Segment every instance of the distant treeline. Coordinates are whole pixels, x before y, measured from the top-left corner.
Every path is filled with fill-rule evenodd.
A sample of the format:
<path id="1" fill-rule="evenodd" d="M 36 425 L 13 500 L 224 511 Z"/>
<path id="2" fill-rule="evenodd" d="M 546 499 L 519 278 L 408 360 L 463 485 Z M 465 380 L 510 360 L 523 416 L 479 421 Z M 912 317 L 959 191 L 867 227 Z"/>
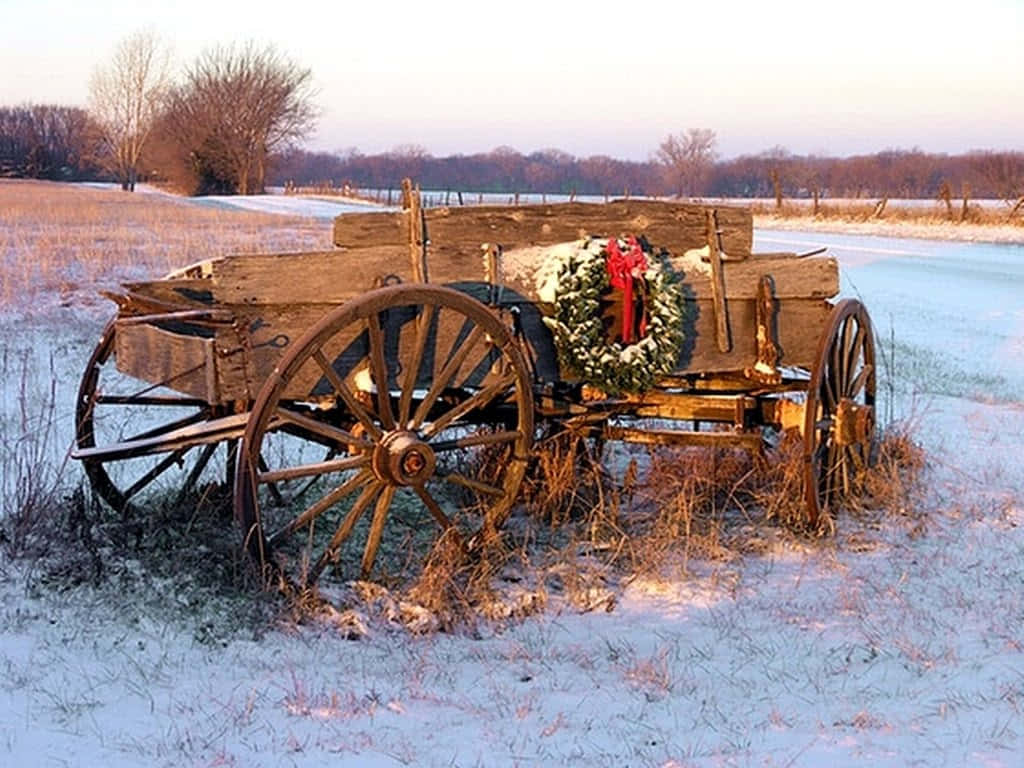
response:
<path id="1" fill-rule="evenodd" d="M 663 163 L 627 161 L 604 156 L 578 158 L 555 148 L 524 154 L 505 146 L 482 154 L 435 157 L 414 146 L 368 156 L 355 150 L 342 154 L 294 150 L 276 159 L 270 178 L 272 184 L 304 186 L 341 185 L 378 189 L 397 188 L 403 176 L 415 179 L 423 188 L 456 192 L 535 193 L 605 195 L 667 195 L 677 193 L 672 173 Z M 794 155 L 779 147 L 761 153 L 713 162 L 706 173 L 696 175 L 699 185 L 691 190 L 692 196 L 764 198 L 782 197 L 915 198 L 938 198 L 950 195 L 1016 200 L 1024 194 L 1024 152 L 974 151 L 959 155 L 927 153 L 919 150 L 890 150 L 845 158 Z"/>
<path id="2" fill-rule="evenodd" d="M 92 146 L 96 134 L 95 127 L 85 109 L 58 105 L 22 105 L 11 107 L 0 106 L 0 177 L 11 177 L 59 180 L 84 180 L 97 178 L 101 172 L 92 159 Z"/>
<path id="3" fill-rule="evenodd" d="M 579 158 L 555 148 L 523 154 L 506 145 L 486 153 L 434 157 L 421 147 L 412 145 L 372 156 L 353 150 L 340 154 L 295 149 L 267 158 L 266 179 L 271 185 L 320 186 L 397 189 L 403 177 L 411 177 L 425 189 L 471 193 L 537 193 L 621 196 L 669 195 L 679 193 L 679 177 L 689 178 L 687 194 L 707 197 L 938 198 L 963 197 L 1017 200 L 1024 196 L 1024 152 L 978 150 L 959 155 L 927 153 L 919 150 L 890 150 L 845 158 L 794 155 L 779 146 L 758 154 L 723 160 L 701 158 L 699 172 L 685 174 L 686 169 L 653 159 L 645 162 L 621 160 L 602 155 Z M 0 106 L 0 176 L 68 180 L 115 179 L 96 159 L 97 127 L 86 110 L 68 105 Z M 173 183 L 187 191 L 237 191 L 237 186 L 223 189 L 189 188 L 177 178 L 159 127 L 144 156 L 140 178 Z"/>

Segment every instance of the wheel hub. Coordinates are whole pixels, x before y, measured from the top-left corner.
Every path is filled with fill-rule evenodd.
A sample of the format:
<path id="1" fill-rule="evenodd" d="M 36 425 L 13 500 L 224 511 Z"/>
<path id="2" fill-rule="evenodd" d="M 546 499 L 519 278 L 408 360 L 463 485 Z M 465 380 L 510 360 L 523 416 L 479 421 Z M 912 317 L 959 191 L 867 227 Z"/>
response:
<path id="1" fill-rule="evenodd" d="M 869 442 L 874 431 L 874 408 L 870 405 L 860 404 L 848 398 L 842 398 L 838 404 L 836 409 L 834 425 L 834 439 L 837 446 L 843 446 L 857 444 L 863 444 Z"/>
<path id="2" fill-rule="evenodd" d="M 436 465 L 436 457 L 430 446 L 418 437 L 416 433 L 406 430 L 394 430 L 384 435 L 374 450 L 372 463 L 374 471 L 379 478 L 393 484 L 403 486 L 420 485 L 432 476 Z"/>

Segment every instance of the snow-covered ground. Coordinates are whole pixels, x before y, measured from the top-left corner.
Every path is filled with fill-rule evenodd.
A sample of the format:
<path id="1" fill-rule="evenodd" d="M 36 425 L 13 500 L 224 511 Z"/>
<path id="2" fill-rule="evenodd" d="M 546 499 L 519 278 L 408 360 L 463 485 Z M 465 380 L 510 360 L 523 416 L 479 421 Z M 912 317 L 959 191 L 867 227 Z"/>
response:
<path id="1" fill-rule="evenodd" d="M 362 212 L 380 210 L 380 206 L 372 203 L 346 198 L 289 196 L 268 194 L 252 196 L 210 195 L 190 199 L 196 204 L 207 206 L 238 209 L 295 216 L 306 216 L 318 219 L 333 220 L 336 216 L 346 213 Z"/>
<path id="2" fill-rule="evenodd" d="M 861 297 L 870 309 L 888 362 L 882 391 L 929 449 L 928 493 L 914 513 L 887 519 L 841 520 L 834 541 L 770 543 L 747 555 L 723 562 L 694 563 L 685 577 L 638 579 L 617 588 L 613 610 L 580 613 L 555 593 L 545 613 L 471 632 L 414 636 L 376 620 L 365 638 L 352 642 L 328 621 L 316 626 L 223 626 L 238 606 L 188 603 L 195 593 L 177 594 L 175 581 L 141 573 L 119 573 L 118 588 L 42 584 L 24 563 L 0 561 L 0 764 L 14 766 L 542 765 L 619 766 L 1020 765 L 1024 747 L 1024 476 L 1018 456 L 1024 440 L 1024 247 L 759 230 L 760 250 L 805 250 L 826 243 L 843 264 L 843 293 Z M 53 355 L 38 351 L 26 359 L 29 367 L 55 366 L 59 378 L 74 380 L 92 336 L 67 328 Z M 12 358 L 41 339 L 55 339 L 53 325 L 6 330 Z M 69 420 L 70 399 L 60 397 L 58 419 Z M 7 381 L 4 397 L 18 393 L 17 382 Z"/>

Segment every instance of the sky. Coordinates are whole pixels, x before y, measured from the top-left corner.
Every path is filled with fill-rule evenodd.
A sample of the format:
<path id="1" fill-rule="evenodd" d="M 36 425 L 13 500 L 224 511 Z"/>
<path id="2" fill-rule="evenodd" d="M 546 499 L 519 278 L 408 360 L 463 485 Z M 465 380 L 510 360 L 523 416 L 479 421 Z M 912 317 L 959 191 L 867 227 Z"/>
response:
<path id="1" fill-rule="evenodd" d="M 506 145 L 524 153 L 555 147 L 577 156 L 603 155 L 634 160 L 647 160 L 666 136 L 690 128 L 714 129 L 722 158 L 754 153 L 779 145 L 796 154 L 848 155 L 897 148 L 956 153 L 978 148 L 1024 150 L 1024 0 L 859 0 L 855 4 L 838 0 L 659 0 L 577 1 L 349 0 L 284 2 L 257 0 L 0 0 L 0 106 L 29 102 L 87 105 L 90 72 L 111 57 L 118 41 L 138 30 L 152 30 L 170 45 L 180 68 L 215 45 L 252 41 L 271 45 L 312 72 L 322 116 L 306 147 L 330 152 L 355 148 L 368 154 L 416 143 L 437 156 L 483 152 Z"/>

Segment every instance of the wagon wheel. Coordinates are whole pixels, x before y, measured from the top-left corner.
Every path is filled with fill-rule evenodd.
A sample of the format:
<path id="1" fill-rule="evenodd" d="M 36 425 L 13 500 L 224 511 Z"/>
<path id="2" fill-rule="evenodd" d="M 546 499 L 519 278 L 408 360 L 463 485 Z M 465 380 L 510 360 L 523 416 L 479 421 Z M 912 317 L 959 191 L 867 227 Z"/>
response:
<path id="1" fill-rule="evenodd" d="M 841 500 L 857 490 L 863 472 L 869 463 L 875 426 L 876 369 L 873 331 L 867 311 L 858 300 L 848 299 L 838 303 L 832 310 L 828 326 L 820 340 L 807 391 L 804 430 L 804 491 L 808 522 L 815 527 L 821 518 L 834 510 Z"/>
<path id="2" fill-rule="evenodd" d="M 87 364 L 79 387 L 76 404 L 76 449 L 84 450 L 162 435 L 184 426 L 201 423 L 222 414 L 217 407 L 163 388 L 143 383 L 118 371 L 114 360 L 115 324 L 112 320 L 105 328 Z M 101 458 L 83 458 L 83 466 L 94 492 L 114 510 L 126 517 L 137 516 L 143 500 L 161 499 L 176 506 L 188 499 L 195 501 L 221 499 L 232 487 L 225 480 L 231 460 L 215 457 L 217 443 L 182 448 L 172 451 L 108 460 Z"/>
<path id="3" fill-rule="evenodd" d="M 341 579 L 373 577 L 383 581 L 406 579 L 417 571 L 442 535 L 466 549 L 496 533 L 517 495 L 532 443 L 533 405 L 531 382 L 521 352 L 505 326 L 486 306 L 452 289 L 434 286 L 402 285 L 377 289 L 334 310 L 296 342 L 261 389 L 242 440 L 235 486 L 235 508 L 248 554 L 292 586 L 310 586 L 327 572 Z M 317 481 L 299 502 L 293 501 L 293 485 Z M 332 449 L 336 457 L 323 461 L 324 445 Z M 268 490 L 272 486 L 285 503 L 277 503 Z"/>

